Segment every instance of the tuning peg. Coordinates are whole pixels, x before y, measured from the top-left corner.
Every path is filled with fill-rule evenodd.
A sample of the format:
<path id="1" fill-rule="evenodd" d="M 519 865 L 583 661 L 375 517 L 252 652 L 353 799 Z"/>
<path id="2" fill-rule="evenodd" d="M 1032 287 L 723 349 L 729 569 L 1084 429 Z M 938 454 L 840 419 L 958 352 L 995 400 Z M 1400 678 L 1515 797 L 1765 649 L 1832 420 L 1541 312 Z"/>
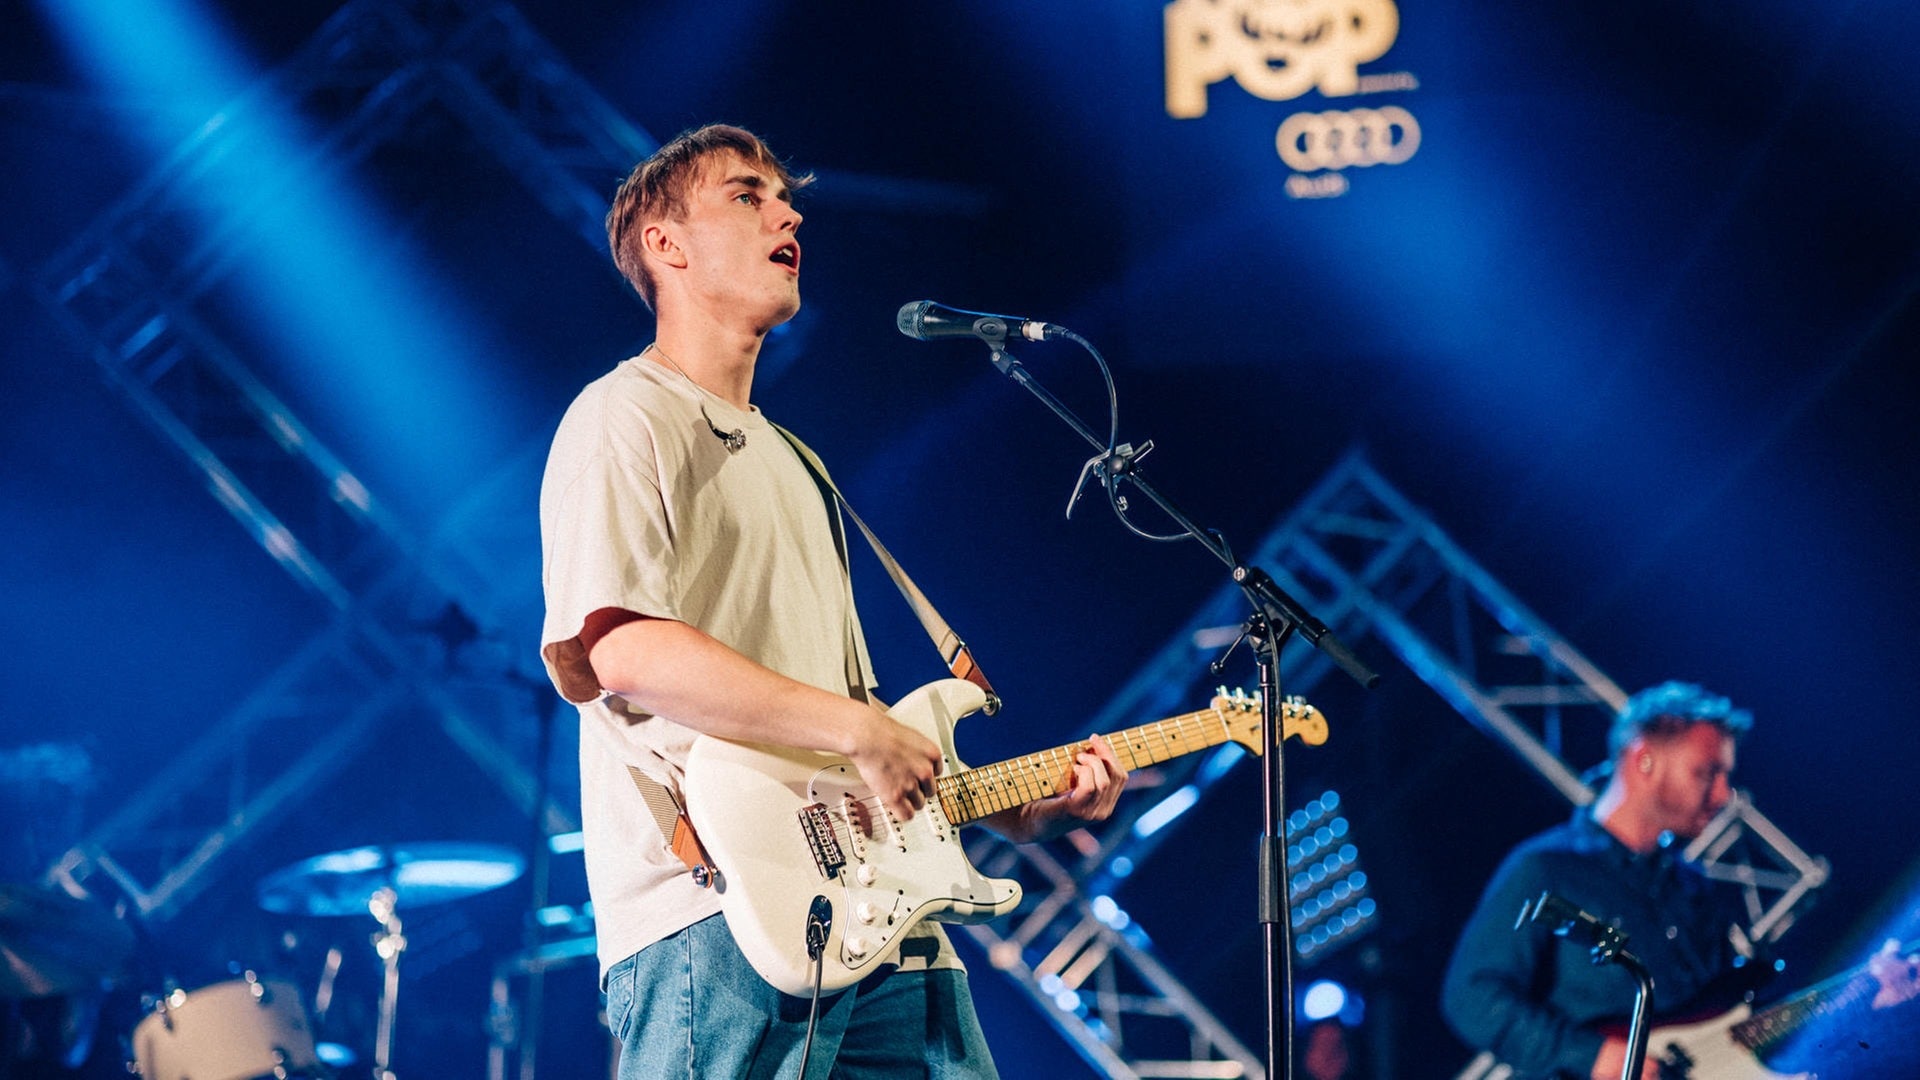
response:
<path id="1" fill-rule="evenodd" d="M 1230 689 L 1225 686 L 1218 686 L 1213 703 L 1216 708 L 1230 708 L 1240 711 L 1247 711 L 1259 708 L 1262 698 L 1258 691 L 1250 693 L 1242 687 Z"/>

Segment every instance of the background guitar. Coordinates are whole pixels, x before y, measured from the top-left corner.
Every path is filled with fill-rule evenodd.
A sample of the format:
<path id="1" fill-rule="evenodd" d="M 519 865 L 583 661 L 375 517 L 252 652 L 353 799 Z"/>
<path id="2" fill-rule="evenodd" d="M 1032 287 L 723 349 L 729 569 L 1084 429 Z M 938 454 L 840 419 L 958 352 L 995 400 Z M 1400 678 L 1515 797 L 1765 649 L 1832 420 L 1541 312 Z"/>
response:
<path id="1" fill-rule="evenodd" d="M 1794 1041 L 1816 1021 L 1831 1020 L 1844 1025 L 1841 1014 L 1857 1010 L 1863 1012 L 1881 987 L 1865 963 L 1801 991 L 1756 1012 L 1744 1004 L 1704 1020 L 1669 1022 L 1656 1025 L 1649 1035 L 1647 1080 L 1814 1080 L 1818 1072 L 1781 1072 L 1768 1067 L 1763 1057 L 1794 1048 Z M 1505 1080 L 1513 1069 L 1484 1053 L 1455 1080 Z M 1920 947 L 1920 941 L 1900 946 L 1899 955 L 1910 956 Z M 1895 1007 L 1907 1008 L 1911 998 Z M 1613 1033 L 1625 1035 L 1624 1026 Z"/>

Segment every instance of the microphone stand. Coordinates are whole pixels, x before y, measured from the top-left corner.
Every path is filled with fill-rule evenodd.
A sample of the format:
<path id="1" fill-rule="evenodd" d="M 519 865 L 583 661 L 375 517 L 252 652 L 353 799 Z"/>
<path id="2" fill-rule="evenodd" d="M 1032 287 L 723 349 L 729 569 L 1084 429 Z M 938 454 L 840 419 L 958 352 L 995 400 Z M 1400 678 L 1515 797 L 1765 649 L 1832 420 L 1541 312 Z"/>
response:
<path id="1" fill-rule="evenodd" d="M 1267 1006 L 1266 1076 L 1291 1077 L 1292 1006 L 1290 902 L 1285 880 L 1286 864 L 1284 830 L 1285 801 L 1279 660 L 1282 646 L 1297 631 L 1364 688 L 1372 688 L 1380 677 L 1262 569 L 1238 563 L 1225 543 L 1197 525 L 1141 477 L 1134 462 L 1147 451 L 1127 443 L 1108 449 L 1108 444 L 1040 383 L 1004 348 L 1005 336 L 983 333 L 995 368 L 1021 385 L 1100 452 L 1082 470 L 1082 485 L 1090 471 L 1111 491 L 1124 479 L 1226 566 L 1254 609 L 1243 631 L 1257 650 L 1262 699 L 1265 788 L 1258 856 L 1258 903 L 1265 953 L 1264 977 Z M 1061 335 L 1087 346 L 1078 336 L 1064 331 Z"/>
<path id="2" fill-rule="evenodd" d="M 1528 922 L 1546 918 L 1554 922 L 1553 933 L 1559 937 L 1578 940 L 1588 946 L 1593 965 L 1616 963 L 1626 969 L 1637 983 L 1627 1038 L 1628 1045 L 1621 1080 L 1640 1080 L 1650 1039 L 1648 1020 L 1655 988 L 1651 972 L 1637 956 L 1625 948 L 1629 935 L 1547 890 L 1535 900 L 1523 902 L 1515 929 Z"/>

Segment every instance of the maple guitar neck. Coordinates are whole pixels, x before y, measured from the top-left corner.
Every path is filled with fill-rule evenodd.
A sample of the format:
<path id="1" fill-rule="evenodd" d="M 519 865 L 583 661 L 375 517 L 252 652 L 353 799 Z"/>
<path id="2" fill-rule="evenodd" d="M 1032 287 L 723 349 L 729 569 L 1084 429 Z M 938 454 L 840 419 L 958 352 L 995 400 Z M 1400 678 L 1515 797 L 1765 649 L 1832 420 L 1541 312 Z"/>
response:
<path id="1" fill-rule="evenodd" d="M 1880 986 L 1866 965 L 1861 965 L 1787 997 L 1733 1026 L 1728 1033 L 1741 1045 L 1758 1053 L 1771 1050 L 1812 1020 L 1850 1009 L 1875 996 Z M 1898 951 L 1901 956 L 1912 955 L 1920 946 L 1920 942 L 1907 942 Z"/>
<path id="2" fill-rule="evenodd" d="M 1091 745 L 1089 741 L 1080 741 L 937 778 L 935 794 L 947 819 L 958 827 L 986 816 L 1063 793 L 1070 786 L 1074 759 Z M 1210 707 L 1105 735 L 1117 758 L 1129 771 L 1233 741 L 1258 754 L 1262 752 L 1260 696 L 1238 693 L 1217 695 Z M 1283 737 L 1298 737 L 1307 745 L 1320 746 L 1327 738 L 1326 723 L 1316 708 L 1297 697 L 1288 697 L 1281 706 Z"/>

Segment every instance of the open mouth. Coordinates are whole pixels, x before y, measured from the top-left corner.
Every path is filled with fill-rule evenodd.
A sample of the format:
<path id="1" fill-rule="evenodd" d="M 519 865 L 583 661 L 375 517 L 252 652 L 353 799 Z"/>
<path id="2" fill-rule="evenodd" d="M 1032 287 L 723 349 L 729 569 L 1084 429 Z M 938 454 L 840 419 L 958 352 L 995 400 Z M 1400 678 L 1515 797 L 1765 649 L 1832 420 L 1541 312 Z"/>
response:
<path id="1" fill-rule="evenodd" d="M 800 252 L 797 243 L 788 243 L 776 249 L 769 257 L 770 261 L 797 270 L 800 262 Z"/>

